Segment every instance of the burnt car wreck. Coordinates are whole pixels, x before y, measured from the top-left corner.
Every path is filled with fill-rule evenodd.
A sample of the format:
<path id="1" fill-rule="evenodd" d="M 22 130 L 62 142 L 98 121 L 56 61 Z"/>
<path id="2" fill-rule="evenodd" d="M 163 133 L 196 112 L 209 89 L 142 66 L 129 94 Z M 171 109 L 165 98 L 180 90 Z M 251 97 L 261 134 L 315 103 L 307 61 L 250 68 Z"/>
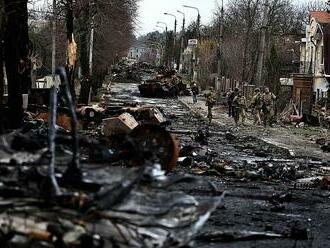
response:
<path id="1" fill-rule="evenodd" d="M 2 138 L 2 150 L 8 157 L 9 161 L 3 158 L 1 162 L 1 185 L 0 244 L 5 247 L 182 247 L 191 243 L 209 216 L 223 201 L 224 193 L 217 191 L 213 185 L 209 185 L 212 192 L 208 197 L 198 198 L 170 188 L 177 184 L 184 183 L 202 184 L 206 183 L 192 176 L 166 175 L 176 163 L 175 151 L 167 150 L 170 159 L 164 165 L 164 154 L 168 146 L 163 140 L 166 135 L 172 142 L 172 137 L 163 128 L 147 124 L 135 132 L 123 136 L 122 147 L 111 150 L 99 142 L 78 135 L 76 111 L 70 93 L 64 69 L 59 69 L 64 96 L 71 115 L 71 132 L 64 131 L 56 125 L 57 101 L 56 88 L 52 89 L 48 127 L 48 133 L 44 123 L 26 122 L 24 129 Z M 81 157 L 83 149 L 104 150 L 103 157 L 92 164 L 93 158 Z M 111 165 L 119 161 L 126 166 L 121 167 Z M 155 138 L 159 132 L 161 135 L 159 141 Z M 20 147 L 14 145 L 19 142 Z M 22 150 L 17 153 L 15 149 Z"/>

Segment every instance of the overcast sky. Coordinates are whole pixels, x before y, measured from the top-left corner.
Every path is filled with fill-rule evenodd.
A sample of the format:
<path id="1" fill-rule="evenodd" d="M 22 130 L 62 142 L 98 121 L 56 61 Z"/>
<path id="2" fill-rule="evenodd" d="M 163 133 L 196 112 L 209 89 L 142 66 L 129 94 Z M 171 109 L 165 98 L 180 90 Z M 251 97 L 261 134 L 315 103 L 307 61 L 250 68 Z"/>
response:
<path id="1" fill-rule="evenodd" d="M 221 0 L 141 0 L 140 4 L 139 15 L 139 23 L 136 32 L 138 36 L 157 30 L 162 30 L 156 27 L 157 21 L 163 21 L 168 23 L 169 29 L 173 31 L 174 21 L 173 17 L 166 16 L 162 13 L 166 12 L 171 13 L 177 15 L 178 21 L 178 25 L 181 29 L 182 21 L 182 15 L 176 12 L 179 10 L 185 12 L 187 18 L 188 26 L 192 20 L 196 20 L 197 15 L 197 11 L 191 9 L 183 8 L 182 5 L 189 5 L 194 6 L 200 9 L 201 17 L 202 24 L 208 24 L 212 20 L 213 14 L 216 8 L 217 4 L 221 5 Z M 291 0 L 297 3 L 309 2 L 307 0 Z M 316 1 L 324 2 L 327 0 L 317 0 Z M 224 0 L 224 5 L 226 5 L 227 0 Z"/>
<path id="2" fill-rule="evenodd" d="M 177 16 L 178 21 L 178 25 L 181 30 L 182 22 L 182 15 L 177 12 L 178 9 L 186 14 L 186 21 L 188 25 L 193 20 L 197 20 L 197 11 L 192 9 L 183 8 L 182 5 L 190 5 L 199 8 L 201 16 L 201 20 L 202 24 L 208 24 L 212 19 L 214 11 L 217 5 L 217 2 L 222 2 L 219 0 L 141 0 L 140 4 L 139 15 L 139 27 L 137 27 L 137 35 L 145 34 L 157 30 L 162 30 L 156 28 L 157 21 L 162 21 L 167 23 L 170 30 L 173 30 L 174 24 L 174 18 L 163 14 L 165 12 L 171 13 Z"/>

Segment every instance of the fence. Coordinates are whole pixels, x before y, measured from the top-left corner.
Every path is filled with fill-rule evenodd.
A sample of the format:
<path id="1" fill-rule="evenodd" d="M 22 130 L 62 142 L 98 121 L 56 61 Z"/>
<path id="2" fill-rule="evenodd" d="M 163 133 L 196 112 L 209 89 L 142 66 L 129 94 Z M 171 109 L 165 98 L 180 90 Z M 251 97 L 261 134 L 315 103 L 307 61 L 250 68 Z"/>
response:
<path id="1" fill-rule="evenodd" d="M 218 78 L 215 82 L 215 88 L 220 94 L 220 98 L 219 100 L 224 103 L 225 103 L 226 99 L 226 93 L 230 90 L 234 90 L 235 88 L 239 88 L 243 93 L 243 94 L 246 98 L 249 105 L 253 97 L 254 91 L 256 87 L 255 85 L 249 85 L 245 82 L 240 82 L 240 81 L 228 78 L 223 77 L 219 80 Z"/>

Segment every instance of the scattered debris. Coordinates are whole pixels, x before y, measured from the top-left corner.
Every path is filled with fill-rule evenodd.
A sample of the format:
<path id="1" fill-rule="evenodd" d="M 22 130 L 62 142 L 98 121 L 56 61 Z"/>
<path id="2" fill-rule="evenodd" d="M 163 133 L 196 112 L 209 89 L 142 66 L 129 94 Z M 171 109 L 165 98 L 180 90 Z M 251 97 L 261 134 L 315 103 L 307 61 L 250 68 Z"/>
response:
<path id="1" fill-rule="evenodd" d="M 111 76 L 111 81 L 115 82 L 134 83 L 140 83 L 144 80 L 149 78 L 153 75 L 155 74 L 157 67 L 154 66 L 150 64 L 143 62 L 137 62 L 134 60 L 123 60 L 118 63 L 114 65 L 111 71 L 112 75 Z"/>
<path id="2" fill-rule="evenodd" d="M 128 113 L 124 113 L 120 115 L 121 116 L 105 119 L 103 121 L 104 125 L 103 126 L 103 134 L 108 137 L 111 136 L 121 134 L 126 134 L 131 132 L 134 128 L 138 126 L 138 122 L 135 120 L 133 116 Z"/>
<path id="3" fill-rule="evenodd" d="M 165 71 L 162 71 L 152 79 L 147 80 L 142 84 L 139 85 L 139 89 L 141 96 L 146 97 L 163 98 L 172 97 L 176 97 L 182 92 L 187 93 L 186 86 L 182 81 L 181 77 L 177 75 L 175 70 L 169 71 L 163 70 Z"/>
<path id="4" fill-rule="evenodd" d="M 41 125 L 36 129 L 26 127 L 26 135 L 21 130 L 1 138 L 1 152 L 7 148 L 7 153 L 18 156 L 13 149 L 31 152 L 41 151 L 35 164 L 26 161 L 18 165 L 12 161 L 1 161 L 5 164 L 0 164 L 0 196 L 1 200 L 0 223 L 0 244 L 8 247 L 78 247 L 184 247 L 189 246 L 213 211 L 223 202 L 224 194 L 219 193 L 212 187 L 213 195 L 200 198 L 169 188 L 182 182 L 195 185 L 202 180 L 189 176 L 167 176 L 165 173 L 170 171 L 176 164 L 179 153 L 178 144 L 171 134 L 158 125 L 146 124 L 138 126 L 133 116 L 125 113 L 112 122 L 107 120 L 109 134 L 132 131 L 122 142 L 127 151 L 118 148 L 108 154 L 109 161 L 105 161 L 101 164 L 82 163 L 81 152 L 87 143 L 95 149 L 99 150 L 101 145 L 87 139 L 83 142 L 83 138 L 77 135 L 77 117 L 68 87 L 65 71 L 62 67 L 58 72 L 66 92 L 70 121 L 70 132 L 56 128 L 57 108 L 57 93 L 54 87 L 51 91 L 51 102 L 48 117 L 48 130 Z M 127 156 L 127 166 L 123 167 L 109 166 L 109 162 Z M 61 161 L 60 150 L 65 151 L 65 160 Z M 128 168 L 132 163 L 134 167 Z"/>
<path id="5" fill-rule="evenodd" d="M 210 231 L 212 232 L 207 232 L 202 234 L 198 236 L 198 239 L 207 240 L 207 241 L 216 242 L 225 242 L 242 241 L 255 240 L 272 239 L 283 238 L 283 235 L 271 232 L 266 232 L 244 231 Z"/>

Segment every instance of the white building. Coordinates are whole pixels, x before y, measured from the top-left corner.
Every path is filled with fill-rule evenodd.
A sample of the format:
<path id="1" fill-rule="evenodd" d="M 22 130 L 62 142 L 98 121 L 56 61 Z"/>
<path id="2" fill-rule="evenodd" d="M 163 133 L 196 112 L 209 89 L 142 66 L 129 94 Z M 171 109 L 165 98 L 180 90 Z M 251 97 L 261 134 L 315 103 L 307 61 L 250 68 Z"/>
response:
<path id="1" fill-rule="evenodd" d="M 148 51 L 148 48 L 143 45 L 132 45 L 134 46 L 130 47 L 128 54 L 128 58 L 130 59 L 134 59 L 139 60 L 141 57 L 142 56 Z"/>
<path id="2" fill-rule="evenodd" d="M 330 72 L 326 72 L 327 65 L 330 61 L 327 61 L 325 54 L 325 46 L 330 46 L 330 36 L 326 37 L 325 33 L 327 33 L 326 29 L 330 26 L 330 14 L 325 11 L 311 11 L 309 16 L 310 21 L 306 28 L 306 37 L 301 40 L 300 67 L 300 73 L 305 74 L 312 75 L 313 79 L 313 90 L 315 98 L 314 100 L 317 101 L 323 97 L 327 97 L 327 93 L 329 88 Z"/>

